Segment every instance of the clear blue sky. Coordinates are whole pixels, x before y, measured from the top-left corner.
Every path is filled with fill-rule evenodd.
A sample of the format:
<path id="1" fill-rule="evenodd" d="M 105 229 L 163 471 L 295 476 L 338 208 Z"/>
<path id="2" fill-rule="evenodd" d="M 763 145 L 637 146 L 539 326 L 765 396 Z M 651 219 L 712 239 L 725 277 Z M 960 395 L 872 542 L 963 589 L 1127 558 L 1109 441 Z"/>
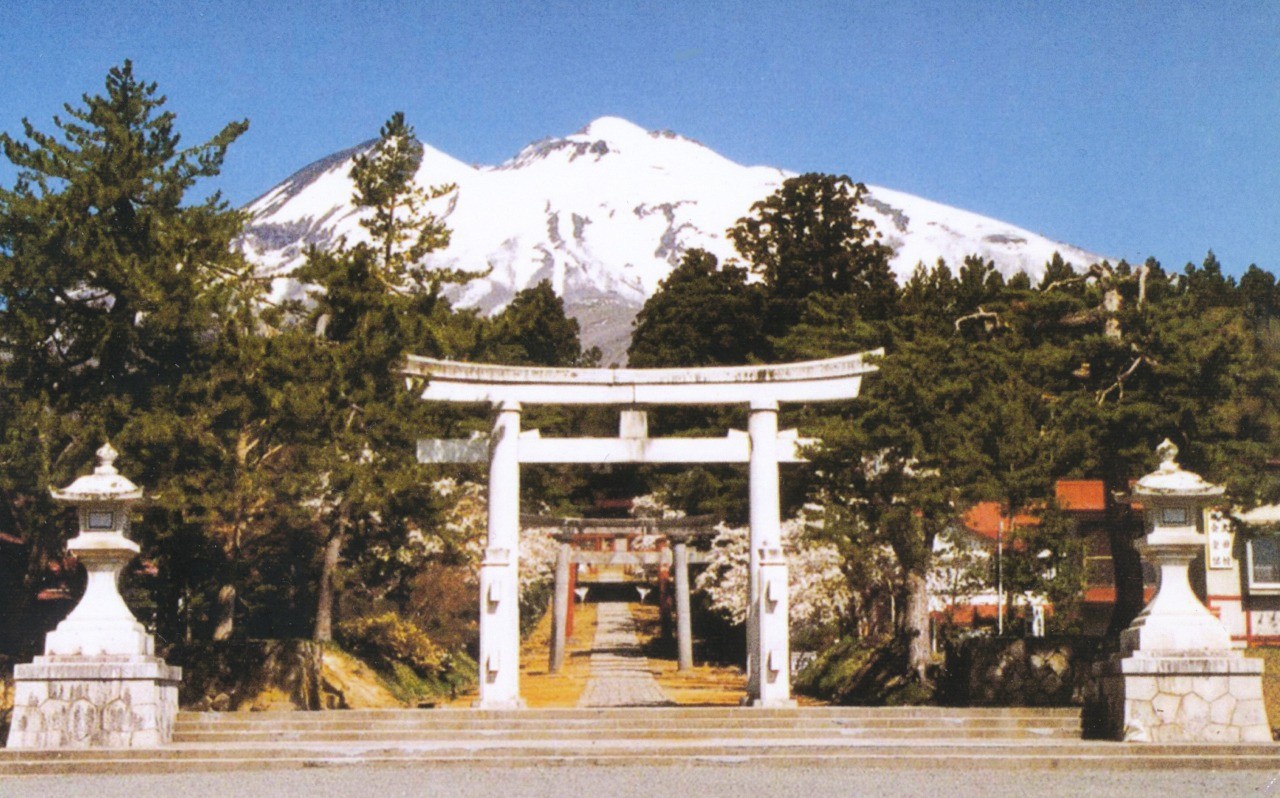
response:
<path id="1" fill-rule="evenodd" d="M 6 0 L 0 7 L 0 129 L 17 133 L 24 115 L 45 130 L 62 103 L 101 89 L 107 68 L 131 57 L 140 76 L 160 83 L 189 142 L 205 138 L 231 119 L 249 118 L 252 128 L 233 149 L 218 186 L 239 205 L 316 158 L 372 137 L 391 111 L 403 109 L 423 140 L 467 162 L 497 164 L 537 137 L 568 134 L 600 115 L 619 115 L 649 128 L 673 128 L 742 163 L 838 173 L 982 213 L 1113 257 L 1140 260 L 1152 254 L 1173 269 L 1213 249 L 1230 272 L 1238 274 L 1251 263 L 1280 272 L 1280 2 L 1015 2 L 948 0 L 933 2 L 659 2 L 442 2 L 149 2 Z M 13 172 L 0 166 L 0 180 L 10 185 Z"/>

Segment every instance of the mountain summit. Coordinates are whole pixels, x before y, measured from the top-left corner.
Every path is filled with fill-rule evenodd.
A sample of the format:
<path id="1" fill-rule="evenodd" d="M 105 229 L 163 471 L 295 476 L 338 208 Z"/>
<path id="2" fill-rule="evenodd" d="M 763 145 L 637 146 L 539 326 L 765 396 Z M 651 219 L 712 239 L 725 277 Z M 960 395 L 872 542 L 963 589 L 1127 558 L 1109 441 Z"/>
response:
<path id="1" fill-rule="evenodd" d="M 457 184 L 457 190 L 432 202 L 431 210 L 453 231 L 451 246 L 428 257 L 431 265 L 489 271 L 487 276 L 450 290 L 455 303 L 491 312 L 504 306 L 516 292 L 547 278 L 582 326 L 584 346 L 600 346 L 607 362 L 623 362 L 634 314 L 689 249 L 704 248 L 724 261 L 736 255 L 724 232 L 756 202 L 771 194 L 791 174 L 775 168 L 740 166 L 699 143 L 669 131 L 649 131 L 618 117 L 601 117 L 572 135 L 536 141 L 499 166 L 470 166 L 426 145 L 417 178 L 420 185 Z M 864 214 L 872 219 L 895 254 L 890 264 L 901 279 L 918 265 L 944 258 L 955 267 L 970 253 L 992 260 L 1006 276 L 1024 270 L 1036 278 L 1056 250 L 1079 267 L 1098 260 L 1097 256 L 995 220 L 885 188 L 869 186 Z M 253 218 L 241 243 L 246 253 L 273 282 L 275 297 L 298 296 L 301 287 L 289 277 L 310 244 L 363 240 L 349 175 L 353 157 L 373 146 L 371 141 L 322 159 L 300 170 L 247 206 Z"/>

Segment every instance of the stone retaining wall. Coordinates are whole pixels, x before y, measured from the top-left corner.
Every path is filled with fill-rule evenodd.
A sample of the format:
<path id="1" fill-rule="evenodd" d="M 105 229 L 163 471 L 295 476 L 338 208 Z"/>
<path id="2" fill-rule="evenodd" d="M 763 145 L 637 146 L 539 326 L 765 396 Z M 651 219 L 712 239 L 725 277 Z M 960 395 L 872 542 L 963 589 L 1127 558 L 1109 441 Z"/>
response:
<path id="1" fill-rule="evenodd" d="M 1099 639 L 1090 637 L 1016 638 L 971 638 L 947 646 L 944 673 L 940 681 L 939 699 L 948 704 L 974 706 L 1078 706 L 1084 704 L 1092 678 L 1093 665 L 1102 658 Z"/>

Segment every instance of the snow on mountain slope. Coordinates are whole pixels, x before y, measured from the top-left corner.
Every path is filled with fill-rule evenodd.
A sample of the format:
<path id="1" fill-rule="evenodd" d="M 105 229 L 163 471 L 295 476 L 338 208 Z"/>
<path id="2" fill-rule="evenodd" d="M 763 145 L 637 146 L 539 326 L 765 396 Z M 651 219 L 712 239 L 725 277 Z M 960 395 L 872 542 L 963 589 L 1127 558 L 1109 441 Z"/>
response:
<path id="1" fill-rule="evenodd" d="M 457 190 L 432 202 L 430 209 L 453 230 L 450 247 L 429 257 L 431 264 L 490 273 L 452 291 L 456 303 L 490 312 L 503 307 L 517 291 L 548 278 L 583 327 L 584 344 L 601 346 L 607 362 L 623 362 L 633 316 L 688 249 L 703 248 L 726 260 L 736 255 L 724 232 L 756 202 L 773 192 L 791 173 L 767 167 L 744 167 L 691 140 L 667 131 L 647 131 L 623 119 L 604 117 L 571 136 L 539 140 L 499 166 L 469 166 L 426 145 L 417 179 L 421 185 L 457 184 Z M 891 267 L 903 278 L 920 262 L 931 264 L 941 256 L 955 267 L 969 254 L 993 260 L 1005 275 L 1024 270 L 1036 278 L 1055 251 L 1080 267 L 1099 257 L 996 220 L 881 187 L 870 186 L 866 212 L 895 251 Z M 277 298 L 297 295 L 301 288 L 289 277 L 308 245 L 366 238 L 351 201 L 350 160 L 375 142 L 367 142 L 307 166 L 249 205 L 253 218 L 241 245 L 264 273 L 277 277 L 272 288 Z"/>

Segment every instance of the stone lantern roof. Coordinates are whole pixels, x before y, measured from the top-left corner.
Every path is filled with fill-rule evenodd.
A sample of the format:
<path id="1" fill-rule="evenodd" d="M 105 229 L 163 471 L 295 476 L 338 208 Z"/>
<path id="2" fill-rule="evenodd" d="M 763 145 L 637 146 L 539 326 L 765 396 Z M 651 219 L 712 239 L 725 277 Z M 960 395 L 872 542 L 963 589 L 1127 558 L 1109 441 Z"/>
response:
<path id="1" fill-rule="evenodd" d="M 1197 474 L 1182 469 L 1176 462 L 1178 447 L 1166 438 L 1156 449 L 1162 461 L 1157 469 L 1138 480 L 1131 494 L 1136 499 L 1160 497 L 1178 498 L 1214 497 L 1223 495 L 1225 489 L 1221 486 L 1210 483 Z"/>
<path id="2" fill-rule="evenodd" d="M 80 476 L 68 487 L 61 489 L 51 489 L 51 494 L 55 500 L 73 504 L 104 503 L 112 502 L 121 503 L 136 501 L 143 498 L 143 490 L 120 474 L 113 465 L 119 454 L 109 442 L 96 451 L 98 463 L 92 474 Z"/>

